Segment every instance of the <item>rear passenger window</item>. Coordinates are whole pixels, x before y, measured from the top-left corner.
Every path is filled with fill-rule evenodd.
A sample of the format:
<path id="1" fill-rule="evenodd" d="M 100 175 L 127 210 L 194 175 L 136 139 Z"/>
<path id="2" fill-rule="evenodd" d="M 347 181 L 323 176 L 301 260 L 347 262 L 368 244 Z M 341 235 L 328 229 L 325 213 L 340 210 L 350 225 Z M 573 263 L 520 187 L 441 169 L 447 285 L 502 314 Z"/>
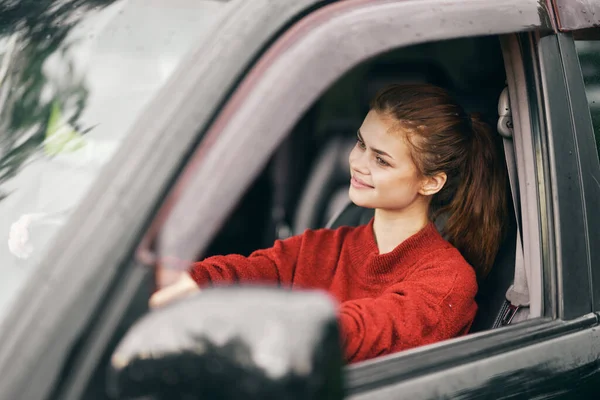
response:
<path id="1" fill-rule="evenodd" d="M 580 40 L 575 42 L 585 85 L 586 93 L 591 115 L 597 149 L 600 155 L 600 40 Z"/>

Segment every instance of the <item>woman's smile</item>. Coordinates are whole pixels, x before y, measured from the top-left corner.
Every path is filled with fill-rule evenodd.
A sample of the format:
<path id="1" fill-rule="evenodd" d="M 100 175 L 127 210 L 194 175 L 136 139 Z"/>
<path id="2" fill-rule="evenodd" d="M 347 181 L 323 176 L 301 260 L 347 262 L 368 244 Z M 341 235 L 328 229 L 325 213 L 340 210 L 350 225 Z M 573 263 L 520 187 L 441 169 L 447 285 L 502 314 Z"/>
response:
<path id="1" fill-rule="evenodd" d="M 373 189 L 374 187 L 368 184 L 362 180 L 354 176 L 352 176 L 351 181 L 351 185 L 356 188 L 359 189 Z"/>

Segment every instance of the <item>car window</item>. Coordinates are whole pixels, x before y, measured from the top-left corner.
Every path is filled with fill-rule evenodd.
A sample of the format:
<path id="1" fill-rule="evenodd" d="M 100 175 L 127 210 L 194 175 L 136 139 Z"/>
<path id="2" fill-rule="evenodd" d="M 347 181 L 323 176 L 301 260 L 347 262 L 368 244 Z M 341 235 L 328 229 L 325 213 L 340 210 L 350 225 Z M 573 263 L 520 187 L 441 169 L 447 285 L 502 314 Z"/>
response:
<path id="1" fill-rule="evenodd" d="M 33 2 L 24 0 L 4 3 L 0 7 L 0 318 L 24 281 L 41 259 L 58 230 L 68 220 L 71 213 L 94 183 L 101 169 L 119 148 L 132 124 L 144 106 L 173 73 L 185 54 L 205 37 L 227 8 L 227 1 L 204 0 L 80 0 Z"/>
<path id="2" fill-rule="evenodd" d="M 575 42 L 583 76 L 588 103 L 592 120 L 597 149 L 600 155 L 600 40 L 581 40 Z"/>

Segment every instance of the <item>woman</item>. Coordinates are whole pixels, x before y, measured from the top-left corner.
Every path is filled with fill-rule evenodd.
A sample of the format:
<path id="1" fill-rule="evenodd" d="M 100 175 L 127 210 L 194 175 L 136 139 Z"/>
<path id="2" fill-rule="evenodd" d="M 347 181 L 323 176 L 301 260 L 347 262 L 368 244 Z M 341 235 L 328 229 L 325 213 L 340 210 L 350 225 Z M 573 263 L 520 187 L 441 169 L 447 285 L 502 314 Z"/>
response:
<path id="1" fill-rule="evenodd" d="M 375 217 L 365 226 L 307 231 L 301 235 L 277 242 L 269 249 L 256 251 L 248 257 L 233 255 L 211 257 L 195 264 L 180 282 L 155 294 L 150 301 L 154 307 L 210 283 L 237 282 L 278 282 L 282 287 L 324 289 L 340 302 L 339 319 L 343 347 L 347 361 L 354 362 L 466 334 L 476 314 L 477 277 L 482 278 L 489 272 L 501 241 L 503 221 L 506 213 L 504 169 L 491 132 L 479 119 L 467 116 L 463 110 L 443 89 L 429 85 L 393 85 L 378 93 L 357 135 L 357 142 L 349 157 L 351 176 L 349 196 L 356 205 L 375 209 Z M 444 240 L 432 221 L 441 214 L 447 218 L 443 232 L 448 241 Z"/>

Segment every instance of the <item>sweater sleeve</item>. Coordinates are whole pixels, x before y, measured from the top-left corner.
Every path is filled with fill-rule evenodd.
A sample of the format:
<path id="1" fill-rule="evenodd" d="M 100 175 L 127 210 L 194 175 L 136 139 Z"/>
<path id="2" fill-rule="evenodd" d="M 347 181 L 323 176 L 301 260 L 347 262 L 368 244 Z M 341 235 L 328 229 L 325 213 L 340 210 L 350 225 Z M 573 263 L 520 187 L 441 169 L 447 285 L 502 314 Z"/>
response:
<path id="1" fill-rule="evenodd" d="M 355 362 L 455 337 L 468 332 L 477 308 L 474 298 L 477 288 L 474 274 L 458 273 L 449 269 L 440 272 L 438 268 L 429 268 L 415 273 L 404 281 L 391 286 L 379 297 L 354 300 L 343 302 L 340 307 L 339 315 L 342 344 L 347 362 Z"/>
<path id="2" fill-rule="evenodd" d="M 189 271 L 192 278 L 200 285 L 215 283 L 277 283 L 283 285 L 291 284 L 302 244 L 302 234 L 283 240 L 277 240 L 272 248 L 255 251 L 247 257 L 237 255 L 213 256 L 194 264 Z"/>

